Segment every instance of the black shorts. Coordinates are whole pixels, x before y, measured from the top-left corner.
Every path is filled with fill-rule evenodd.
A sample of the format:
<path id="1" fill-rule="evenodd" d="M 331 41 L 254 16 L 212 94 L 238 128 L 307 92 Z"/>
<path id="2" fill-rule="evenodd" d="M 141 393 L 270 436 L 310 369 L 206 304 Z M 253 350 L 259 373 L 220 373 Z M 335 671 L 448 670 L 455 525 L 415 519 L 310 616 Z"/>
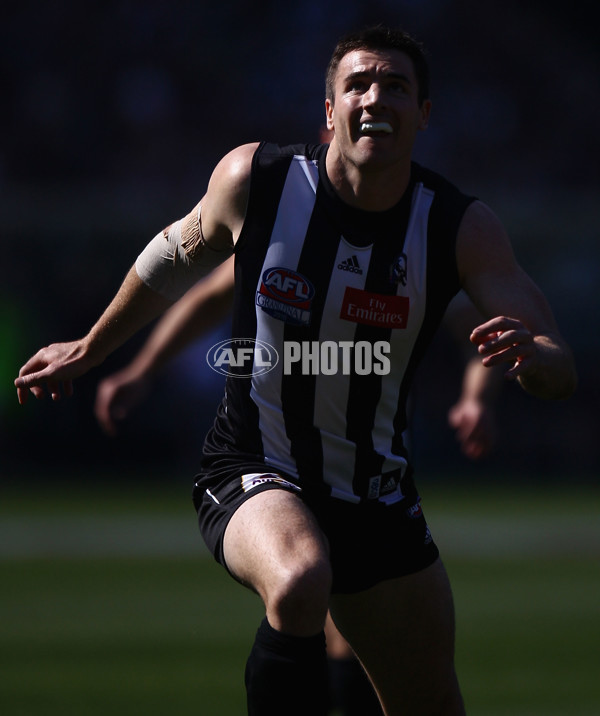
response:
<path id="1" fill-rule="evenodd" d="M 433 563 L 440 556 L 424 517 L 418 495 L 388 505 L 376 500 L 354 503 L 322 495 L 309 494 L 280 471 L 272 471 L 263 463 L 229 455 L 212 460 L 197 477 L 193 498 L 203 538 L 217 561 L 227 569 L 223 552 L 223 537 L 229 520 L 241 504 L 262 491 L 273 489 L 283 489 L 295 494 L 311 509 L 329 543 L 333 580 L 332 593 L 353 593 L 367 589 L 381 581 L 420 571 Z"/>

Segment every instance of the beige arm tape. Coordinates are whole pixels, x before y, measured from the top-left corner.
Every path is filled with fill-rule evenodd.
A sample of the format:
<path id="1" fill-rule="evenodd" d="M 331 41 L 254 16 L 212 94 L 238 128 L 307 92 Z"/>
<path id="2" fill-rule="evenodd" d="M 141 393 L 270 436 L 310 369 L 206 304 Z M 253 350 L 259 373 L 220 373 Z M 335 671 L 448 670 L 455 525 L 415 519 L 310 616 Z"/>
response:
<path id="1" fill-rule="evenodd" d="M 231 250 L 216 250 L 209 246 L 203 237 L 200 219 L 200 204 L 192 212 L 166 228 L 152 239 L 138 257 L 135 264 L 136 271 L 141 280 L 153 290 L 172 301 L 178 300 L 188 289 L 231 255 Z"/>

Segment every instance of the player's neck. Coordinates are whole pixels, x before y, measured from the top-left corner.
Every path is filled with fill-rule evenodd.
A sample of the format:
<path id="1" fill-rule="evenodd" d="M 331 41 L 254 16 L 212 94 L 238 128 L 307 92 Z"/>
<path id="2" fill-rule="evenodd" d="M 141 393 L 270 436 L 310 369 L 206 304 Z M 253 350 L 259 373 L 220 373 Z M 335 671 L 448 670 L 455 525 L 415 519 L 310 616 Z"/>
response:
<path id="1" fill-rule="evenodd" d="M 326 168 L 328 176 L 334 189 L 344 202 L 354 207 L 368 211 L 383 211 L 391 208 L 399 202 L 407 188 L 410 180 L 411 168 L 410 160 L 402 164 L 397 163 L 388 167 L 375 166 L 359 167 L 347 161 L 337 152 L 330 148 L 326 161 Z"/>

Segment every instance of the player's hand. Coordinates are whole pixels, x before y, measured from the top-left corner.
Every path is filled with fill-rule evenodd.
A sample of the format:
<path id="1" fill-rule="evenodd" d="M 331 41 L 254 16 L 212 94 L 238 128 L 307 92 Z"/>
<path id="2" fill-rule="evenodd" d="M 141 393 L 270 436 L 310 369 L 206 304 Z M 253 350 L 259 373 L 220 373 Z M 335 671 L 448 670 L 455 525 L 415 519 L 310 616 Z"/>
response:
<path id="1" fill-rule="evenodd" d="M 496 317 L 477 327 L 472 331 L 470 339 L 478 348 L 478 352 L 482 359 L 482 363 L 487 367 L 508 363 L 511 367 L 505 372 L 505 377 L 511 381 L 519 377 L 533 374 L 538 366 L 538 354 L 533 335 L 519 320 L 505 317 Z"/>
<path id="2" fill-rule="evenodd" d="M 492 410 L 481 401 L 470 399 L 461 399 L 451 408 L 448 414 L 448 420 L 451 427 L 455 429 L 458 442 L 464 455 L 470 459 L 477 460 L 489 454 L 495 446 L 497 439 L 497 432 Z"/>
<path id="3" fill-rule="evenodd" d="M 124 420 L 131 412 L 145 397 L 149 388 L 148 380 L 134 377 L 125 369 L 106 378 L 100 383 L 97 390 L 94 411 L 99 424 L 106 433 L 113 436 L 117 433 L 118 423 Z"/>
<path id="4" fill-rule="evenodd" d="M 82 375 L 93 366 L 87 355 L 83 341 L 70 342 L 53 344 L 40 350 L 24 364 L 14 382 L 17 392 L 19 403 L 24 405 L 30 392 L 38 399 L 44 398 L 47 391 L 55 402 L 60 400 L 61 396 L 70 397 L 73 393 L 73 380 Z"/>

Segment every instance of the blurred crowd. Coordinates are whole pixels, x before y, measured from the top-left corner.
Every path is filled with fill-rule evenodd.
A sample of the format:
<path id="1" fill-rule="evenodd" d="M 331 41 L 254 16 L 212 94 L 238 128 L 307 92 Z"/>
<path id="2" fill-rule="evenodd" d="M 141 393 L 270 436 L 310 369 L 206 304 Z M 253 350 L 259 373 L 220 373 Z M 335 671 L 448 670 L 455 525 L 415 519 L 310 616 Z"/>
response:
<path id="1" fill-rule="evenodd" d="M 576 468 L 592 474 L 599 467 L 597 406 L 600 390 L 596 366 L 598 341 L 594 318 L 599 310 L 600 255 L 596 206 L 599 186 L 599 50 L 591 3 L 448 0 L 322 0 L 208 3 L 179 0 L 128 0 L 39 3 L 25 0 L 1 11 L 0 216 L 4 251 L 0 266 L 0 473 L 16 474 L 22 469 L 63 469 L 86 459 L 97 467 L 167 464 L 198 448 L 223 386 L 204 364 L 202 345 L 187 352 L 164 377 L 147 410 L 129 422 L 123 437 L 111 442 L 100 433 L 89 410 L 98 378 L 126 361 L 136 347 L 135 342 L 82 382 L 70 404 L 17 406 L 11 382 L 22 362 L 44 342 L 70 339 L 85 332 L 113 294 L 141 247 L 164 225 L 185 212 L 200 198 L 212 167 L 223 154 L 240 143 L 262 139 L 282 142 L 317 141 L 323 119 L 324 69 L 337 36 L 357 26 L 378 21 L 404 26 L 423 41 L 431 59 L 433 112 L 430 129 L 420 139 L 416 158 L 491 204 L 511 232 L 519 258 L 548 294 L 564 334 L 576 351 L 581 378 L 579 394 L 567 405 L 539 406 L 511 389 L 501 401 L 503 441 L 493 463 L 504 469 L 520 461 L 533 472 L 548 474 Z M 457 367 L 439 359 L 439 385 L 421 389 L 421 419 L 431 426 L 423 441 L 423 464 L 435 466 L 435 455 L 452 453 L 443 413 L 456 394 Z"/>

